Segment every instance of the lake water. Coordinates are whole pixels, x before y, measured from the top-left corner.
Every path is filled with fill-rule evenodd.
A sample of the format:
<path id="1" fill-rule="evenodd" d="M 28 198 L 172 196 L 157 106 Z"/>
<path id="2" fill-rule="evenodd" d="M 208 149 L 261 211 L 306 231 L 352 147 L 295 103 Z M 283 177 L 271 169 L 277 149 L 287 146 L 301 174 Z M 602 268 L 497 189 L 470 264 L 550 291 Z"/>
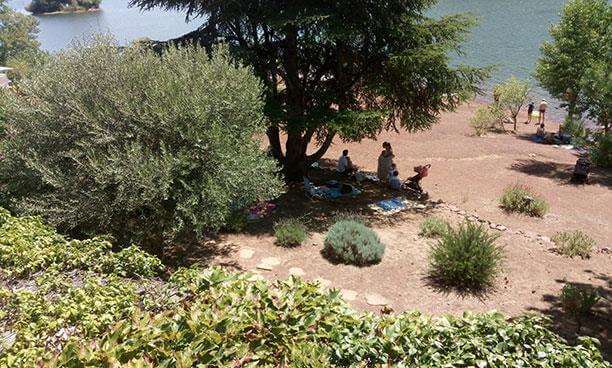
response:
<path id="1" fill-rule="evenodd" d="M 513 75 L 533 80 L 532 75 L 539 53 L 539 47 L 543 41 L 549 39 L 548 30 L 550 25 L 558 21 L 565 0 L 441 0 L 430 12 L 434 17 L 461 12 L 470 12 L 479 18 L 480 24 L 474 29 L 464 47 L 465 56 L 461 56 L 456 59 L 472 65 L 497 65 L 497 69 L 487 84 L 490 86 Z M 39 16 L 40 32 L 39 39 L 43 48 L 50 51 L 56 51 L 66 47 L 74 40 L 82 39 L 100 32 L 113 34 L 119 42 L 125 43 L 138 38 L 147 37 L 157 40 L 163 40 L 181 35 L 195 29 L 201 23 L 198 19 L 186 24 L 184 14 L 158 10 L 142 12 L 135 8 L 128 8 L 126 0 L 103 0 L 100 12 L 74 14 Z M 9 0 L 8 4 L 21 12 L 30 0 Z M 549 97 L 535 85 L 534 98 Z M 560 111 L 555 112 L 553 107 L 553 115 L 559 115 Z"/>

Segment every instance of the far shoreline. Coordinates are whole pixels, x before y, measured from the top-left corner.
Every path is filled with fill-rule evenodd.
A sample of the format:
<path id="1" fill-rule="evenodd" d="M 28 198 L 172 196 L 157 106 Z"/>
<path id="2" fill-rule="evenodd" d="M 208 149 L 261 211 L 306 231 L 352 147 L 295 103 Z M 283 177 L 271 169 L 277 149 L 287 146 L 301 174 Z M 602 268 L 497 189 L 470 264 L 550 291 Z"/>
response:
<path id="1" fill-rule="evenodd" d="M 64 10 L 52 12 L 35 13 L 29 12 L 34 16 L 47 16 L 62 15 L 71 14 L 90 13 L 102 11 L 102 7 L 98 7 L 96 8 L 83 9 L 71 10 Z"/>

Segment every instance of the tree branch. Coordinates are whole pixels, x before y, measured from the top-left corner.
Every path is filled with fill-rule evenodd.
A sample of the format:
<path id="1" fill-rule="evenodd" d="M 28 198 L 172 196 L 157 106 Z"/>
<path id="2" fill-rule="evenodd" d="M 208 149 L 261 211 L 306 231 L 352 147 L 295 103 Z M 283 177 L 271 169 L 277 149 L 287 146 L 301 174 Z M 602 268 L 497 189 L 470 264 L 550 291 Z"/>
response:
<path id="1" fill-rule="evenodd" d="M 323 157 L 323 156 L 327 151 L 331 145 L 336 134 L 335 132 L 329 132 L 326 138 L 322 144 L 316 152 L 311 155 L 306 157 L 306 160 L 309 165 L 313 163 Z"/>

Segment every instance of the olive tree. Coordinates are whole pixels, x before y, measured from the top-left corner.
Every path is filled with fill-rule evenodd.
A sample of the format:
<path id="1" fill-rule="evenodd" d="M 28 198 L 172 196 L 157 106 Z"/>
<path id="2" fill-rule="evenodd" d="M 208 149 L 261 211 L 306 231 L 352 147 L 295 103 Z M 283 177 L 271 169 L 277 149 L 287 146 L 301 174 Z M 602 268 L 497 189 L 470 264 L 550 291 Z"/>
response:
<path id="1" fill-rule="evenodd" d="M 5 0 L 0 0 L 0 66 L 6 65 L 8 60 L 22 53 L 38 49 L 39 44 L 36 38 L 38 31 L 38 22 L 34 17 L 14 11 L 5 3 Z"/>
<path id="2" fill-rule="evenodd" d="M 538 62 L 535 75 L 542 86 L 553 96 L 558 99 L 566 102 L 568 111 L 571 117 L 585 113 L 608 130 L 610 125 L 610 95 L 612 88 L 612 81 L 610 75 L 610 65 L 612 65 L 612 40 L 610 23 L 612 25 L 612 5 L 605 0 L 572 0 L 564 7 L 560 22 L 552 26 L 550 32 L 552 40 L 543 44 L 541 48 L 541 57 Z"/>
<path id="3" fill-rule="evenodd" d="M 515 132 L 517 129 L 517 117 L 520 111 L 527 101 L 530 90 L 530 86 L 528 82 L 519 79 L 514 76 L 504 82 L 495 86 L 494 88 L 494 92 L 498 99 L 496 103 L 499 107 L 508 112 L 509 115 L 513 122 Z"/>
<path id="4" fill-rule="evenodd" d="M 201 18 L 202 24 L 198 29 L 171 42 L 196 41 L 208 48 L 219 42 L 227 43 L 235 56 L 252 66 L 265 85 L 266 114 L 269 120 L 267 133 L 272 153 L 283 166 L 288 179 L 301 179 L 305 169 L 309 164 L 323 156 L 335 137 L 352 141 L 375 135 L 386 128 L 412 131 L 426 129 L 438 121 L 439 112 L 452 110 L 478 91 L 485 74 L 483 70 L 463 65 L 451 66 L 449 53 L 461 51 L 459 47 L 473 23 L 473 18 L 461 15 L 451 15 L 436 20 L 425 15 L 433 0 L 394 0 L 390 1 L 348 0 L 325 2 L 306 0 L 287 1 L 273 0 L 260 1 L 160 0 L 130 0 L 132 4 L 144 9 L 159 7 L 187 12 L 187 18 Z"/>
<path id="5" fill-rule="evenodd" d="M 20 84 L 19 91 L 9 94 L 5 126 L 7 137 L 4 149 L 5 159 L 0 162 L 0 184 L 13 209 L 21 213 L 41 215 L 64 231 L 76 235 L 108 233 L 125 242 L 134 241 L 155 245 L 185 237 L 200 236 L 223 225 L 232 211 L 275 195 L 282 189 L 275 161 L 264 154 L 257 138 L 265 133 L 261 83 L 248 68 L 232 62 L 226 47 L 214 50 L 211 58 L 196 45 L 169 49 L 161 55 L 137 47 L 119 48 L 112 42 L 101 39 L 90 44 L 61 52 Z"/>

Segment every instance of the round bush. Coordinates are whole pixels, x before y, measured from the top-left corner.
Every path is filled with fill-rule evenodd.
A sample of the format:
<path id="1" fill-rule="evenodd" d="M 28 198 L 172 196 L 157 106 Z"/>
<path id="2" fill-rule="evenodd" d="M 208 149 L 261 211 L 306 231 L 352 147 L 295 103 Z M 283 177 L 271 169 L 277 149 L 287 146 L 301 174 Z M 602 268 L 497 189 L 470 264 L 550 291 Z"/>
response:
<path id="1" fill-rule="evenodd" d="M 334 224 L 329 230 L 324 243 L 324 252 L 328 258 L 342 263 L 360 265 L 366 265 L 380 262 L 384 253 L 385 247 L 380 241 L 376 233 L 363 224 L 353 220 L 342 220 Z"/>
<path id="2" fill-rule="evenodd" d="M 293 219 L 288 219 L 282 220 L 275 224 L 274 229 L 277 244 L 283 246 L 297 246 L 302 244 L 306 239 L 308 235 L 306 227 L 302 224 L 300 220 L 295 218 Z"/>
<path id="3" fill-rule="evenodd" d="M 485 227 L 481 225 L 469 222 L 460 225 L 458 229 L 449 228 L 430 252 L 430 275 L 444 284 L 450 286 L 472 289 L 480 289 L 491 285 L 500 268 L 503 257 L 503 249 L 495 244 L 498 235 L 488 233 Z"/>
<path id="4" fill-rule="evenodd" d="M 525 214 L 536 217 L 542 217 L 549 211 L 549 204 L 542 198 L 533 193 L 533 192 L 529 187 L 522 185 L 515 185 L 506 188 L 500 200 L 500 206 L 505 210 L 509 212 L 516 212 Z"/>
<path id="5" fill-rule="evenodd" d="M 551 240 L 554 242 L 559 253 L 570 257 L 579 256 L 582 258 L 589 258 L 592 250 L 595 245 L 595 240 L 585 233 L 579 230 L 569 231 L 560 232 L 554 235 Z"/>
<path id="6" fill-rule="evenodd" d="M 235 65 L 225 48 L 216 49 L 210 56 L 200 47 L 170 48 L 161 55 L 139 47 L 120 48 L 112 41 L 100 39 L 89 45 L 76 47 L 53 56 L 46 64 L 20 83 L 18 93 L 8 93 L 4 129 L 12 138 L 3 143 L 4 160 L 0 160 L 0 189 L 5 197 L 10 199 L 9 208 L 19 213 L 40 215 L 64 232 L 77 236 L 92 234 L 111 234 L 120 242 L 153 245 L 201 236 L 207 232 L 217 230 L 225 224 L 233 209 L 243 208 L 257 201 L 275 196 L 282 190 L 275 161 L 265 156 L 254 138 L 265 131 L 261 83 L 248 68 Z"/>

